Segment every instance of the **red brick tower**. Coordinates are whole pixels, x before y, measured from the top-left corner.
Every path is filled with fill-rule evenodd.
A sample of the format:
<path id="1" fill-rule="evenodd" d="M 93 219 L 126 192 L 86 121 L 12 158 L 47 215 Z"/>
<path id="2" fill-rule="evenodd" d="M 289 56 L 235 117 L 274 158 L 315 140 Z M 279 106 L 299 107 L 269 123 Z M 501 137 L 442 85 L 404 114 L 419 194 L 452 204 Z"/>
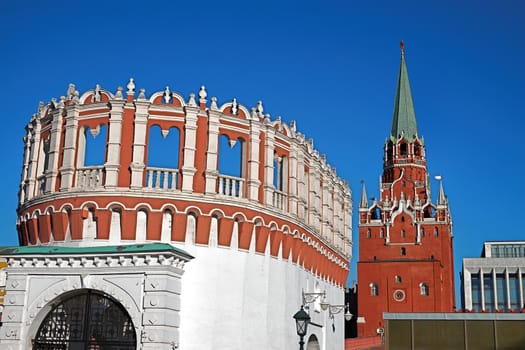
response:
<path id="1" fill-rule="evenodd" d="M 418 134 L 416 120 L 404 54 L 404 46 L 401 42 L 401 62 L 397 86 L 391 133 L 384 147 L 383 172 L 380 183 L 380 200 L 372 198 L 372 204 L 368 200 L 364 184 L 359 209 L 359 261 L 357 265 L 358 273 L 358 336 L 367 336 L 376 335 L 379 328 L 383 327 L 382 312 L 451 312 L 454 308 L 454 275 L 453 268 L 452 223 L 447 199 L 444 193 L 440 177 L 436 176 L 439 181 L 439 195 L 436 202 L 432 202 L 431 197 L 429 176 L 427 172 L 424 141 Z"/>

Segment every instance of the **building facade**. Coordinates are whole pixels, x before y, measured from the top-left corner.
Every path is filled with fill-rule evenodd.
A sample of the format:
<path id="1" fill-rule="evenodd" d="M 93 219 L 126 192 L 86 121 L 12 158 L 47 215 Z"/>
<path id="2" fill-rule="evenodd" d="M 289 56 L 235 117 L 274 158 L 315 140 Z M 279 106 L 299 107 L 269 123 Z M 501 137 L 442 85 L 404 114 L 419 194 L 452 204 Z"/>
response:
<path id="1" fill-rule="evenodd" d="M 23 349 L 40 334 L 41 323 L 51 311 L 64 306 L 70 296 L 94 294 L 108 299 L 128 315 L 136 337 L 132 348 L 141 349 L 283 349 L 296 347 L 297 338 L 293 316 L 303 302 L 303 292 L 325 297 L 325 302 L 335 305 L 344 304 L 344 292 L 352 246 L 351 230 L 352 201 L 349 187 L 313 146 L 313 142 L 297 131 L 295 122 L 286 123 L 263 112 L 262 101 L 249 110 L 234 99 L 219 106 L 215 96 L 208 100 L 205 87 L 185 98 L 167 88 L 149 96 L 130 79 L 126 88 L 111 92 L 98 86 L 81 94 L 71 84 L 66 95 L 40 106 L 27 125 L 19 200 L 17 225 L 20 244 L 27 247 L 58 247 L 71 250 L 42 253 L 29 250 L 12 256 L 6 253 L 9 270 L 43 265 L 38 274 L 58 273 L 60 267 L 74 271 L 65 280 L 66 286 L 32 305 L 23 302 L 31 289 L 18 287 L 38 282 L 27 270 L 21 269 L 16 282 L 8 272 L 6 297 L 18 293 L 12 304 L 12 325 L 5 321 L 0 332 L 0 344 L 9 344 L 10 349 Z M 309 308 L 313 324 L 306 338 L 309 349 L 341 349 L 344 343 L 343 315 L 321 310 L 315 306 Z M 146 292 L 153 287 L 146 272 L 134 278 L 135 284 L 142 285 L 133 303 L 112 296 L 121 285 L 114 275 L 130 270 L 137 260 L 140 266 L 149 266 L 171 276 L 175 282 L 158 285 L 172 297 L 149 300 Z M 175 250 L 121 256 L 117 256 L 125 246 L 136 245 L 137 249 L 150 244 L 167 244 Z M 87 248 L 103 250 L 90 251 L 87 261 L 78 256 Z M 149 319 L 145 308 L 154 306 L 157 314 Z M 101 279 L 116 287 L 102 289 Z M 331 327 L 333 322 L 342 326 Z"/>
<path id="2" fill-rule="evenodd" d="M 478 312 L 515 312 L 525 309 L 525 241 L 499 241 L 497 242 L 484 242 L 481 258 L 463 258 L 462 284 L 462 309 Z"/>
<path id="3" fill-rule="evenodd" d="M 384 147 L 383 173 L 379 184 L 380 198 L 369 201 L 364 184 L 359 205 L 359 261 L 357 265 L 358 273 L 358 336 L 370 336 L 382 331 L 384 325 L 382 317 L 383 312 L 449 312 L 454 310 L 454 286 L 452 232 L 452 223 L 448 202 L 439 177 L 439 195 L 436 202 L 432 203 L 424 140 L 419 136 L 403 47 L 402 44 L 401 58 L 391 131 Z"/>

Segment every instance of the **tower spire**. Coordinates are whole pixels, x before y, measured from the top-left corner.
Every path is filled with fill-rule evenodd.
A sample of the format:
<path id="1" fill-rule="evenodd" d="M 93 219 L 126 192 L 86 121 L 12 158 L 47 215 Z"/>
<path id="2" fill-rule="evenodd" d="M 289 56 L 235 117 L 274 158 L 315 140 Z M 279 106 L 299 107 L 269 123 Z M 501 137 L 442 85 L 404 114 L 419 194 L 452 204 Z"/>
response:
<path id="1" fill-rule="evenodd" d="M 405 48 L 404 41 L 400 41 L 401 55 L 401 61 L 397 84 L 397 85 L 391 132 L 391 138 L 395 140 L 399 139 L 403 134 L 407 139 L 411 140 L 418 134 L 417 129 L 417 124 L 413 102 L 405 58 Z"/>
<path id="2" fill-rule="evenodd" d="M 368 201 L 367 197 L 365 184 L 364 180 L 361 180 L 362 188 L 362 193 L 360 202 L 359 207 L 362 208 L 368 208 Z"/>

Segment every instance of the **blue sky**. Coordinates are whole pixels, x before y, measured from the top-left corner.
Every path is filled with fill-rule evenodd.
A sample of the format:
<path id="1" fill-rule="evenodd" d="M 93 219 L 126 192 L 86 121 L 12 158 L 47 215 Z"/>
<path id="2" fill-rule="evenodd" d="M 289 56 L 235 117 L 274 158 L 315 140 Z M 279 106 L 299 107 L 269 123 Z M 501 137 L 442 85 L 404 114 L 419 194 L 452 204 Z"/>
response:
<path id="1" fill-rule="evenodd" d="M 523 183 L 524 152 L 525 50 L 525 4 L 521 1 L 325 1 L 164 1 L 88 2 L 32 1 L 0 3 L 0 95 L 3 101 L 0 113 L 3 124 L 2 144 L 4 152 L 0 207 L 0 245 L 17 244 L 15 225 L 18 188 L 22 161 L 24 127 L 40 102 L 64 95 L 71 81 L 81 92 L 99 85 L 113 91 L 134 76 L 137 88 L 145 87 L 148 95 L 167 86 L 185 96 L 206 84 L 209 96 L 217 96 L 220 104 L 235 98 L 249 108 L 262 98 L 265 109 L 274 118 L 280 114 L 285 121 L 296 120 L 299 131 L 314 139 L 315 146 L 350 184 L 356 203 L 360 195 L 360 179 L 366 180 L 368 196 L 377 196 L 383 144 L 390 130 L 396 82 L 400 59 L 399 40 L 405 39 L 406 56 L 420 134 L 425 138 L 430 174 L 442 175 L 454 218 L 456 274 L 460 271 L 462 257 L 479 257 L 483 241 L 525 239 L 520 208 L 525 195 Z M 354 259 L 349 280 L 356 279 L 357 231 L 354 227 Z"/>

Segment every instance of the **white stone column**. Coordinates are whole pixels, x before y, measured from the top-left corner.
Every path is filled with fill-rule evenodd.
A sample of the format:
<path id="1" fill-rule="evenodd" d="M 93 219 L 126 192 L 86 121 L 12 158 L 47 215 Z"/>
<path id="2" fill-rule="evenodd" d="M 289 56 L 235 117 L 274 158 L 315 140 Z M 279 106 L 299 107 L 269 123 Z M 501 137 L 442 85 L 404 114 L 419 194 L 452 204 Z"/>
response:
<path id="1" fill-rule="evenodd" d="M 297 212 L 298 210 L 298 217 L 301 219 L 306 219 L 307 210 L 307 203 L 308 193 L 306 189 L 305 178 L 305 171 L 304 156 L 304 152 L 298 144 L 299 150 L 297 153 L 297 187 L 298 207 Z"/>
<path id="2" fill-rule="evenodd" d="M 30 152 L 28 183 L 28 191 L 27 195 L 29 199 L 33 198 L 37 193 L 36 185 L 37 181 L 38 159 L 41 136 L 40 138 L 41 124 L 38 115 L 32 122 L 32 130 Z"/>
<path id="3" fill-rule="evenodd" d="M 147 123 L 148 117 L 149 101 L 143 100 L 136 100 L 135 103 L 134 130 L 133 147 L 133 151 L 131 167 L 131 181 L 130 188 L 135 189 L 141 189 L 143 186 L 143 180 L 145 165 L 144 161 L 146 146 Z"/>
<path id="4" fill-rule="evenodd" d="M 482 268 L 481 267 L 479 272 L 480 276 L 480 280 L 481 286 L 480 285 L 481 295 L 481 309 L 484 310 L 485 310 L 485 301 L 484 282 L 484 273 Z"/>
<path id="5" fill-rule="evenodd" d="M 62 166 L 60 170 L 62 175 L 61 178 L 61 191 L 67 191 L 73 187 L 75 168 L 75 161 L 76 157 L 75 154 L 77 143 L 78 121 L 79 115 L 79 106 L 77 103 L 73 103 L 66 107 L 66 125 L 63 159 Z"/>
<path id="6" fill-rule="evenodd" d="M 298 216 L 298 146 L 295 139 L 293 139 L 290 147 L 288 167 L 289 185 L 288 194 L 290 199 L 289 204 L 288 211 L 291 215 Z"/>
<path id="7" fill-rule="evenodd" d="M 259 150 L 260 144 L 260 123 L 257 121 L 250 121 L 249 147 L 248 160 L 248 199 L 252 201 L 258 201 L 259 189 L 261 182 L 259 179 L 259 172 L 260 154 Z"/>
<path id="8" fill-rule="evenodd" d="M 471 273 L 468 269 L 464 269 L 463 273 L 464 293 L 465 309 L 470 310 L 472 310 L 473 306 L 472 305 L 472 284 Z M 481 279 L 481 289 L 483 286 L 483 282 Z"/>
<path id="9" fill-rule="evenodd" d="M 57 109 L 53 114 L 52 124 L 51 128 L 50 139 L 50 143 L 48 159 L 48 167 L 45 172 L 46 182 L 45 189 L 45 193 L 50 193 L 55 191 L 56 182 L 58 174 L 58 160 L 60 152 L 60 143 L 61 139 L 62 131 L 64 108 L 63 99 Z"/>
<path id="10" fill-rule="evenodd" d="M 116 188 L 118 181 L 118 175 L 120 167 L 120 160 L 121 138 L 122 132 L 123 108 L 126 101 L 120 100 L 113 100 L 109 102 L 111 106 L 108 129 L 109 138 L 108 136 L 108 144 L 107 157 L 105 165 L 105 188 Z"/>
<path id="11" fill-rule="evenodd" d="M 274 176 L 274 150 L 275 134 L 275 130 L 271 124 L 269 117 L 265 117 L 264 121 L 265 125 L 265 134 L 264 157 L 264 204 L 268 206 L 273 206 L 273 196 L 275 188 L 273 184 Z"/>
<path id="12" fill-rule="evenodd" d="M 185 112 L 186 116 L 184 129 L 185 133 L 184 155 L 183 164 L 181 171 L 182 177 L 182 191 L 190 193 L 193 191 L 193 179 L 196 172 L 195 163 L 195 156 L 197 139 L 197 124 L 199 108 L 195 106 L 185 106 Z"/>
<path id="13" fill-rule="evenodd" d="M 32 150 L 31 151 L 32 139 L 32 129 L 33 131 L 32 123 L 29 123 L 26 127 L 26 135 L 23 139 L 24 143 L 24 156 L 23 154 L 24 160 L 22 170 L 20 187 L 19 200 L 19 204 L 21 204 L 25 201 L 29 199 L 29 172 L 29 166 L 31 154 Z"/>
<path id="14" fill-rule="evenodd" d="M 525 307 L 525 303 L 523 291 L 523 282 L 524 284 L 523 278 L 522 271 L 521 267 L 518 267 L 518 274 L 519 292 L 519 299 L 520 303 L 519 308 L 520 310 L 524 308 Z"/>
<path id="15" fill-rule="evenodd" d="M 508 270 L 509 269 L 505 268 L 505 287 L 506 297 L 507 303 L 506 308 L 510 310 L 511 308 L 510 292 L 509 283 L 509 275 Z"/>
<path id="16" fill-rule="evenodd" d="M 497 285 L 496 270 L 494 267 L 492 270 L 492 277 L 493 291 L 494 301 L 493 299 L 494 309 L 499 309 L 498 300 Z"/>
<path id="17" fill-rule="evenodd" d="M 206 154 L 205 186 L 205 194 L 215 194 L 217 190 L 218 162 L 218 151 L 219 131 L 219 127 L 220 111 L 210 110 L 208 113 L 208 146 Z"/>

